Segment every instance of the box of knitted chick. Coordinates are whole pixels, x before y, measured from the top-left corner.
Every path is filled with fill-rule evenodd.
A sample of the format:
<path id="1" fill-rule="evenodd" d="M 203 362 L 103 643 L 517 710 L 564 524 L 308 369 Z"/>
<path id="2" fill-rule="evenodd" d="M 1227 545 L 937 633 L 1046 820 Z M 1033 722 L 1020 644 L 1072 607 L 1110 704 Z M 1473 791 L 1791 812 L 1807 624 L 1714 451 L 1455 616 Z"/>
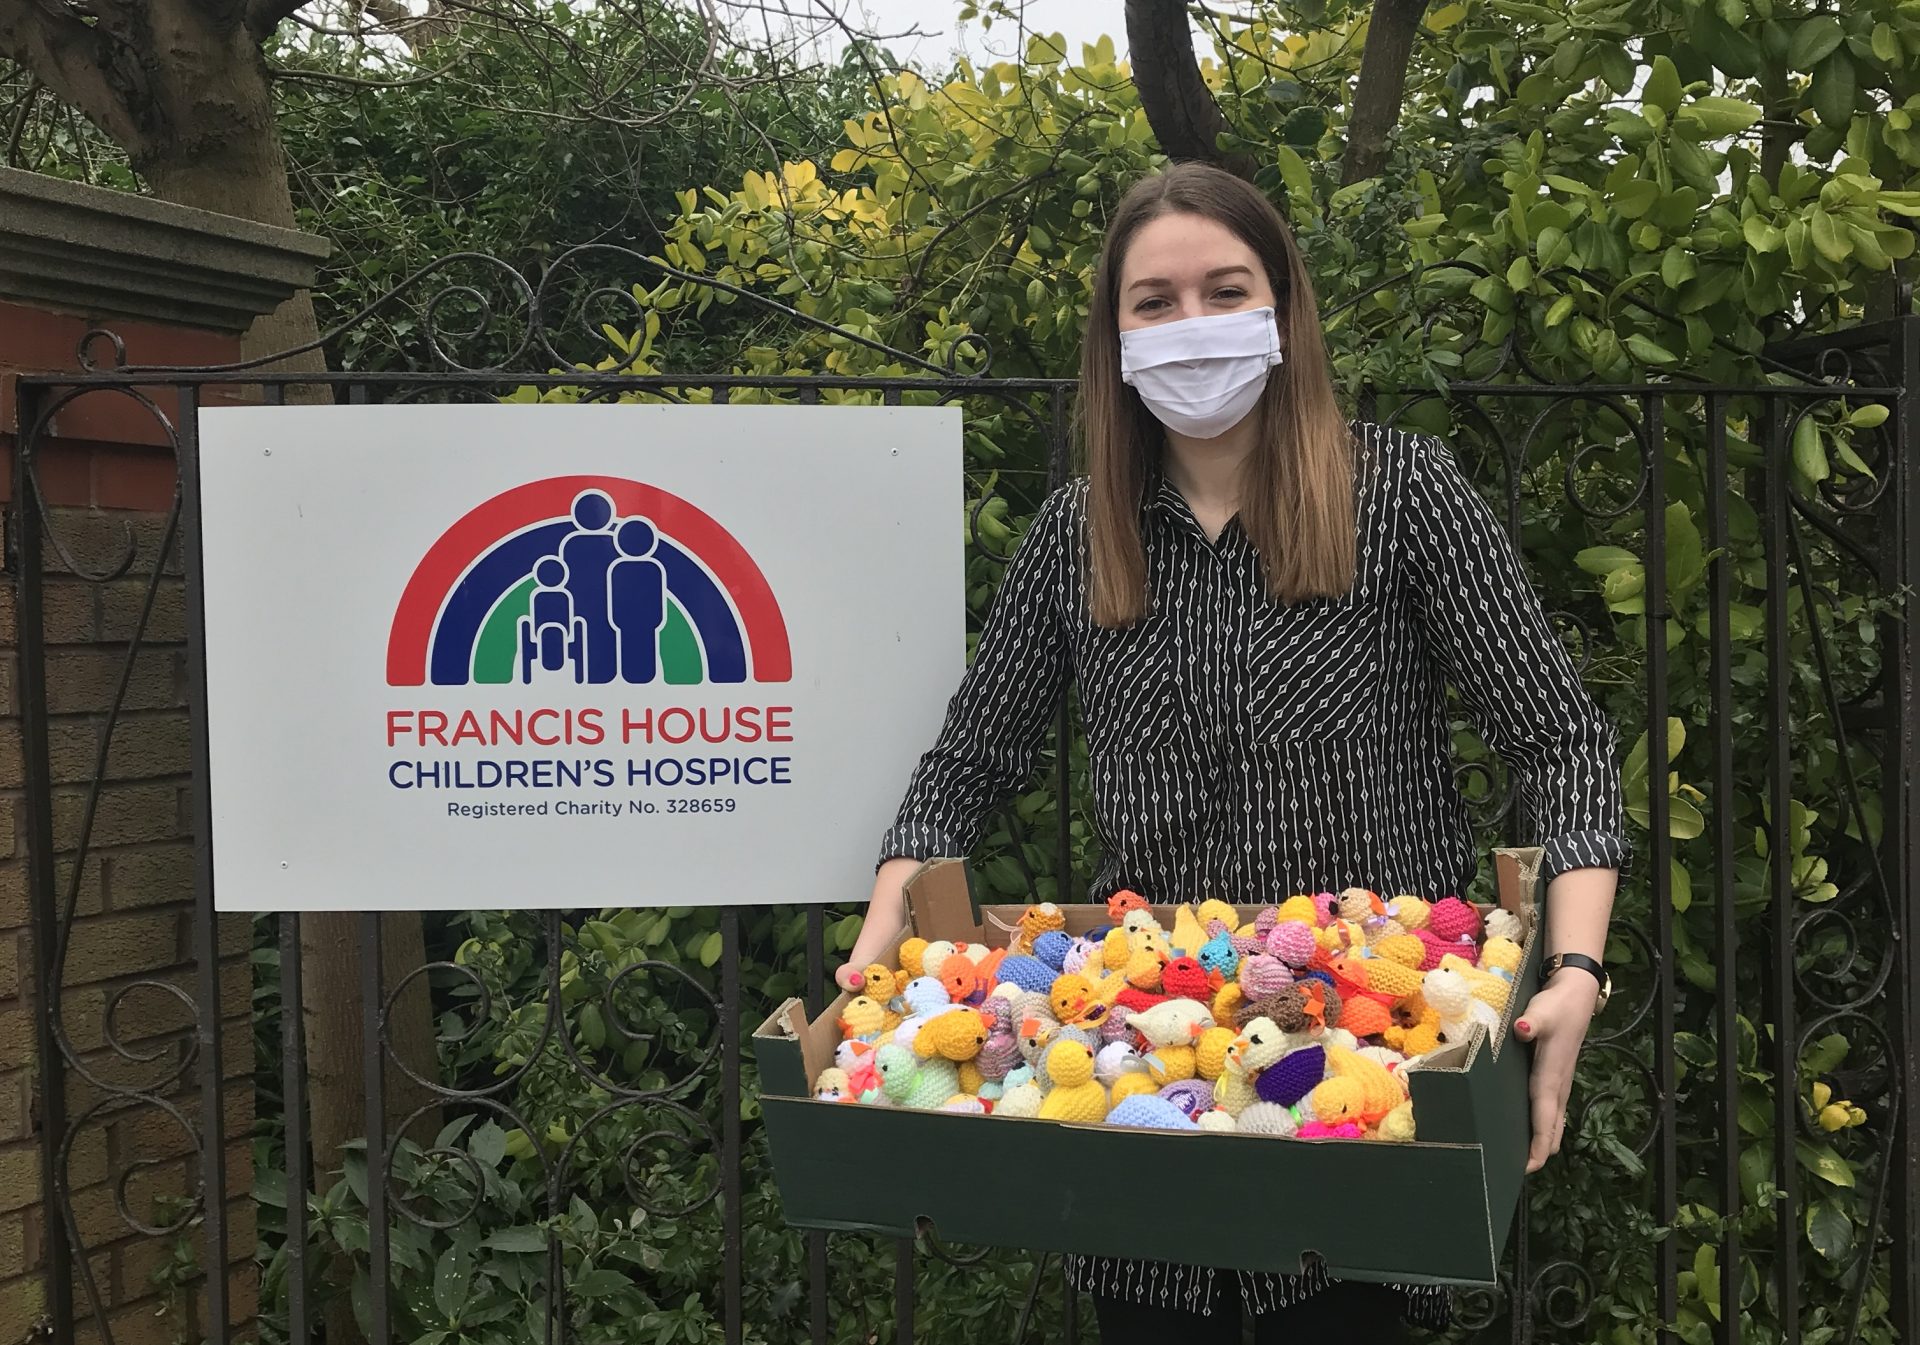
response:
<path id="1" fill-rule="evenodd" d="M 884 961 L 868 968 L 863 993 L 841 995 L 810 1021 L 799 999 L 782 1004 L 755 1033 L 763 1112 L 785 1213 L 794 1226 L 908 1237 L 929 1228 L 944 1241 L 1285 1272 L 1321 1267 L 1338 1278 L 1409 1283 L 1493 1283 L 1518 1199 L 1529 1141 L 1528 1052 L 1509 1029 L 1537 977 L 1540 849 L 1496 850 L 1497 903 L 1480 905 L 1438 894 L 1385 896 L 1360 889 L 1289 897 L 1271 906 L 1155 905 L 1124 891 L 1105 903 L 982 907 L 962 861 L 928 862 L 908 885 L 909 924 Z"/>

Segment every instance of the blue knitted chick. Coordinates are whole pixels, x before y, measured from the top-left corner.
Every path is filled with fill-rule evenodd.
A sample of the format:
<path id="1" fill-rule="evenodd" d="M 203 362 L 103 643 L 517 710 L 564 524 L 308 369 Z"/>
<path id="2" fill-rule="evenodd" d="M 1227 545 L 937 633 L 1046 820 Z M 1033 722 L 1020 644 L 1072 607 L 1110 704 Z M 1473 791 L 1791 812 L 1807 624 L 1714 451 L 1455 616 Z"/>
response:
<path id="1" fill-rule="evenodd" d="M 1210 973 L 1218 973 L 1224 979 L 1234 979 L 1241 956 L 1232 944 L 1231 934 L 1222 928 L 1206 941 L 1195 955 L 1200 964 Z"/>

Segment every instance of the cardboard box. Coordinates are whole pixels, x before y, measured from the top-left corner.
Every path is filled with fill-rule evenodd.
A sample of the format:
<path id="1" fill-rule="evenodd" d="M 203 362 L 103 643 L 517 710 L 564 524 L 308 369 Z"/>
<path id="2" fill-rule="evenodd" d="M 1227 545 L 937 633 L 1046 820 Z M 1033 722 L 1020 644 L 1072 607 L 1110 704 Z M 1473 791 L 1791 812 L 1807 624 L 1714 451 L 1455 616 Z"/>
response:
<path id="1" fill-rule="evenodd" d="M 908 1238 L 928 1226 L 945 1242 L 1162 1260 L 1232 1269 L 1297 1272 L 1317 1257 L 1336 1278 L 1378 1282 L 1494 1284 L 1519 1194 L 1531 1134 L 1527 1084 L 1531 1049 L 1506 1030 L 1497 1045 L 1484 1031 L 1424 1059 L 1409 1079 L 1419 1139 L 1411 1144 L 1147 1130 L 813 1101 L 811 1081 L 832 1062 L 843 995 L 810 1023 L 799 999 L 782 1004 L 754 1034 L 775 1175 L 790 1224 Z M 979 907 L 963 862 L 939 859 L 922 867 L 909 884 L 909 935 L 1004 944 L 1023 906 Z M 1524 958 L 1505 1022 L 1523 1010 L 1538 977 L 1541 850 L 1501 849 L 1495 856 L 1500 902 L 1523 920 Z M 1104 906 L 1064 905 L 1069 933 L 1105 923 Z M 1155 912 L 1170 929 L 1173 908 Z"/>

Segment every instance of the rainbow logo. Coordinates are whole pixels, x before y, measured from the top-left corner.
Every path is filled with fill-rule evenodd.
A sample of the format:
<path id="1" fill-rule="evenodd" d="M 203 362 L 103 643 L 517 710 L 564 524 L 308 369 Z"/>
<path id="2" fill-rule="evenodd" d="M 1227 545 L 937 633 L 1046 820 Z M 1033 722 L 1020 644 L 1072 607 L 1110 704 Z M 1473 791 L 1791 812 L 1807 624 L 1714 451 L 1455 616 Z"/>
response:
<path id="1" fill-rule="evenodd" d="M 427 551 L 403 590 L 392 624 L 387 653 L 387 681 L 394 686 L 542 683 L 614 684 L 786 682 L 793 676 L 785 619 L 763 574 L 745 549 L 711 517 L 680 497 L 631 479 L 584 475 L 549 478 L 516 487 L 487 500 L 454 523 Z"/>

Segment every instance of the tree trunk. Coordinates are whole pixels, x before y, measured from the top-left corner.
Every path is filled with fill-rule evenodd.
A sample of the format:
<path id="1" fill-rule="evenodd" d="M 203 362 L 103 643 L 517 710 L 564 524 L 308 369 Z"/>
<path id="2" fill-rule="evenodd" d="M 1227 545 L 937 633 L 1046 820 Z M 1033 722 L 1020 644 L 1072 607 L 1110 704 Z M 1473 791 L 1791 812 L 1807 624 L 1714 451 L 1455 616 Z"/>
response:
<path id="1" fill-rule="evenodd" d="M 1398 122 L 1404 99 L 1410 58 L 1427 0 L 1375 0 L 1368 22 L 1368 32 L 1353 97 L 1342 171 L 1343 186 L 1378 176 L 1386 164 L 1388 140 Z"/>
<path id="2" fill-rule="evenodd" d="M 1173 159 L 1202 160 L 1251 179 L 1254 166 L 1245 155 L 1224 155 L 1216 143 L 1227 123 L 1201 76 L 1195 52 L 1184 0 L 1125 0 L 1125 19 L 1133 77 L 1144 110 L 1161 148 Z"/>

